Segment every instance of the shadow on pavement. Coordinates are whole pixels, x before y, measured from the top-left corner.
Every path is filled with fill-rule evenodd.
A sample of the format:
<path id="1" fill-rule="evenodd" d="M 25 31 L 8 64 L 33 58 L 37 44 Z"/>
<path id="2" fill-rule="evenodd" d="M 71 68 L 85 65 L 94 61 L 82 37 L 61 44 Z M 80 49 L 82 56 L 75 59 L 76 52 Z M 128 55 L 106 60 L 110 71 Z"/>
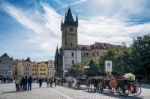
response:
<path id="1" fill-rule="evenodd" d="M 126 96 L 126 97 L 115 94 L 111 93 L 101 93 L 106 96 L 114 97 L 122 99 L 142 99 L 144 98 L 133 96 Z"/>
<path id="2" fill-rule="evenodd" d="M 98 93 L 101 95 L 110 96 L 108 97 L 113 97 L 121 99 L 142 99 L 144 98 L 133 96 L 126 96 L 126 97 L 118 95 L 119 94 L 108 92 L 104 92 L 102 93 Z M 96 92 L 85 90 L 85 92 L 91 93 L 95 93 Z"/>
<path id="3" fill-rule="evenodd" d="M 4 94 L 15 93 L 26 92 L 24 91 L 6 91 L 8 92 L 3 92 L 0 94 Z"/>

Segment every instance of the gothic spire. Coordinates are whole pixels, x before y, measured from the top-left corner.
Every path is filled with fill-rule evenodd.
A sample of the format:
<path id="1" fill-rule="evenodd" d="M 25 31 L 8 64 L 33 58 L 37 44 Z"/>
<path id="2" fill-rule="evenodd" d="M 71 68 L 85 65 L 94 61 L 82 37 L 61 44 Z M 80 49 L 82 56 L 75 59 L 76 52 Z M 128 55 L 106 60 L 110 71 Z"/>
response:
<path id="1" fill-rule="evenodd" d="M 58 58 L 59 56 L 59 52 L 58 47 L 57 45 L 55 56 L 55 58 Z"/>
<path id="2" fill-rule="evenodd" d="M 65 23 L 73 23 L 74 21 L 70 7 L 69 8 L 65 16 Z"/>
<path id="3" fill-rule="evenodd" d="M 64 23 L 61 23 L 61 31 L 64 26 L 69 26 L 70 25 L 78 27 L 78 17 L 76 15 L 76 19 L 74 19 L 72 14 L 70 6 L 69 7 L 67 13 L 65 15 Z"/>

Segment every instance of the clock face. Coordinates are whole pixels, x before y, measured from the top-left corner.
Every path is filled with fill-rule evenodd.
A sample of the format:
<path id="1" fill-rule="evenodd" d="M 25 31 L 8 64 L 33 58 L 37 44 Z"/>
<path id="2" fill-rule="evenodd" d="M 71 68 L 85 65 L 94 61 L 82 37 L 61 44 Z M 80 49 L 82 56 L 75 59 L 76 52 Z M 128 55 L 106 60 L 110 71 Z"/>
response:
<path id="1" fill-rule="evenodd" d="M 73 30 L 73 28 L 71 26 L 70 29 L 71 33 Z"/>

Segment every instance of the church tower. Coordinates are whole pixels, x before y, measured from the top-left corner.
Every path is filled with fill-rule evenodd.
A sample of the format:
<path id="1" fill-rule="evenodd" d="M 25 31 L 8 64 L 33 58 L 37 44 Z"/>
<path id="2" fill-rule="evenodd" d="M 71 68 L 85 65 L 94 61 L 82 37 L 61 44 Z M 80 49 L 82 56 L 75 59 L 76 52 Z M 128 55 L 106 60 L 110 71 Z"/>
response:
<path id="1" fill-rule="evenodd" d="M 62 46 L 60 50 L 60 57 L 61 65 L 63 73 L 62 73 L 64 77 L 66 75 L 68 71 L 73 65 L 81 62 L 81 50 L 78 49 L 78 34 L 77 30 L 78 26 L 78 18 L 76 15 L 76 19 L 74 19 L 72 14 L 71 11 L 70 7 L 69 6 L 67 13 L 65 15 L 64 23 L 62 20 L 61 24 L 62 38 Z"/>
<path id="2" fill-rule="evenodd" d="M 70 7 L 69 8 L 66 14 L 65 13 L 65 18 L 64 23 L 62 20 L 61 24 L 62 38 L 62 47 L 63 49 L 74 50 L 72 49 L 77 49 L 78 39 L 77 33 L 78 23 L 78 18 L 76 15 L 76 19 L 75 21 L 72 15 Z"/>

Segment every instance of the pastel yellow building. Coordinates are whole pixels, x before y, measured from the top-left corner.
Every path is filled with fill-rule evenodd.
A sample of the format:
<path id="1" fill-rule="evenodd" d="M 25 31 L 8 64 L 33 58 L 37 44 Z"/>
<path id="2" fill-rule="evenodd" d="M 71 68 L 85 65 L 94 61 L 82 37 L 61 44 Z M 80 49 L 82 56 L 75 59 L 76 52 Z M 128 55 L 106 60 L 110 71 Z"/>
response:
<path id="1" fill-rule="evenodd" d="M 48 74 L 48 62 L 41 62 L 37 63 L 38 68 L 37 77 L 40 78 L 47 78 Z"/>
<path id="2" fill-rule="evenodd" d="M 36 62 L 33 62 L 32 65 L 32 77 L 34 78 L 38 78 L 38 66 Z"/>

